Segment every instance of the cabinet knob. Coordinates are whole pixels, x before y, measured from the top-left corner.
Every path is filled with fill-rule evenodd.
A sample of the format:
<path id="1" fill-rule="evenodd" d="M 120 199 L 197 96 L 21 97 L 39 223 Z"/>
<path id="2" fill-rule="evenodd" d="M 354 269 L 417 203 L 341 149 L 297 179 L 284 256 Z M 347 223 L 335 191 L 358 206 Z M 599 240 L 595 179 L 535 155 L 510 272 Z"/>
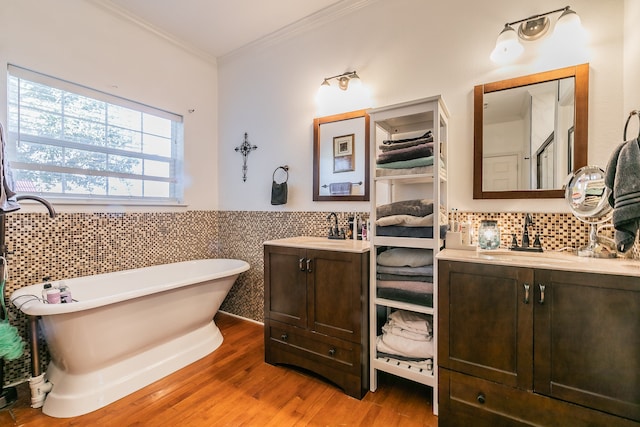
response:
<path id="1" fill-rule="evenodd" d="M 328 351 L 330 352 L 328 352 L 331 357 L 335 356 L 336 350 L 333 348 Z"/>
<path id="2" fill-rule="evenodd" d="M 481 404 L 484 404 L 486 402 L 486 398 L 484 394 L 485 393 L 480 392 L 477 397 L 477 401 Z"/>
<path id="3" fill-rule="evenodd" d="M 281 336 L 281 340 L 283 341 L 287 341 L 288 337 L 289 336 L 285 333 L 284 332 Z"/>
<path id="4" fill-rule="evenodd" d="M 311 273 L 312 271 L 312 263 L 311 259 L 307 259 L 306 262 L 306 269 L 308 273 Z"/>
<path id="5" fill-rule="evenodd" d="M 304 264 L 305 258 L 300 258 L 299 261 L 299 270 L 301 271 L 305 271 L 305 267 Z"/>

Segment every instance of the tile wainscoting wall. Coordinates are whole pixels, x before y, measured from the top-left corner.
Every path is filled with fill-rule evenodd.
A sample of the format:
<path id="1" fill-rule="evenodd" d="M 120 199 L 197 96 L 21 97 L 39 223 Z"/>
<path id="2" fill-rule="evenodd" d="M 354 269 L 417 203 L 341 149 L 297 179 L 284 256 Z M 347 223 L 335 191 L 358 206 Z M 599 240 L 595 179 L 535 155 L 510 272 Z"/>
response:
<path id="1" fill-rule="evenodd" d="M 262 322 L 264 315 L 263 241 L 300 235 L 327 236 L 327 212 L 215 211 L 188 211 L 182 213 L 60 214 L 52 221 L 46 214 L 16 213 L 6 215 L 7 242 L 10 252 L 8 266 L 7 296 L 19 287 L 41 282 L 45 275 L 57 280 L 194 259 L 215 257 L 236 258 L 247 261 L 252 267 L 240 276 L 220 309 L 242 317 Z M 588 239 L 588 226 L 575 219 L 572 214 L 533 214 L 535 233 L 541 233 L 543 247 L 548 250 L 555 250 L 570 246 L 584 246 Z M 457 212 L 458 221 L 470 221 L 475 231 L 482 219 L 496 219 L 500 225 L 503 247 L 511 242 L 511 232 L 521 237 L 524 213 L 483 213 Z M 5 362 L 5 384 L 22 382 L 30 377 L 30 350 L 26 348 L 21 359 Z M 7 301 L 11 322 L 27 341 L 27 319 Z M 340 227 L 346 227 L 348 213 L 338 213 Z M 637 242 L 632 252 L 635 258 L 640 258 Z M 44 350 L 42 356 L 43 370 L 48 360 L 48 356 Z"/>

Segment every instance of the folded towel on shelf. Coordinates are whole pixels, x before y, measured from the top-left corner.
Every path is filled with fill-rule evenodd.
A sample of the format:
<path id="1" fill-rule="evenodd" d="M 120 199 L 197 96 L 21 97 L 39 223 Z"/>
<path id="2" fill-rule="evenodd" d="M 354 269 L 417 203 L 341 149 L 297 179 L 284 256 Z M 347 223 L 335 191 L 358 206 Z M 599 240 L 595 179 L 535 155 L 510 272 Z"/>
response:
<path id="1" fill-rule="evenodd" d="M 433 139 L 422 138 L 412 141 L 399 143 L 395 143 L 390 145 L 386 144 L 380 145 L 378 146 L 379 150 L 383 153 L 389 152 L 415 146 L 427 143 L 431 144 L 433 147 Z"/>
<path id="2" fill-rule="evenodd" d="M 434 351 L 433 340 L 429 341 L 418 341 L 405 338 L 391 334 L 384 334 L 377 337 L 376 347 L 378 351 L 381 351 L 385 353 L 394 354 L 406 357 L 425 358 L 434 357 Z"/>
<path id="3" fill-rule="evenodd" d="M 431 334 L 433 330 L 432 325 L 432 316 L 426 314 L 402 310 L 396 310 L 389 315 L 387 322 L 388 323 L 393 326 L 398 326 L 411 331 L 419 333 L 426 333 Z"/>
<path id="4" fill-rule="evenodd" d="M 423 135 L 416 137 L 412 138 L 408 138 L 396 140 L 385 140 L 384 139 L 383 144 L 391 145 L 394 144 L 410 142 L 423 139 L 426 139 L 430 141 L 433 141 L 433 137 L 432 132 L 431 130 L 427 130 Z"/>
<path id="5" fill-rule="evenodd" d="M 403 214 L 417 216 L 424 216 L 433 213 L 433 200 L 429 199 L 414 199 L 412 200 L 405 200 L 379 206 L 376 209 L 376 214 L 377 218 L 380 218 L 393 215 L 401 215 Z"/>
<path id="6" fill-rule="evenodd" d="M 413 248 L 395 247 L 382 252 L 376 256 L 377 264 L 382 266 L 399 267 L 405 266 L 412 267 L 419 267 L 433 264 L 433 250 L 429 249 Z"/>
<path id="7" fill-rule="evenodd" d="M 412 168 L 433 165 L 434 161 L 433 155 L 428 157 L 422 157 L 414 159 L 397 161 L 389 163 L 379 164 L 376 165 L 377 168 L 398 169 Z"/>
<path id="8" fill-rule="evenodd" d="M 383 288 L 390 288 L 416 292 L 417 293 L 433 293 L 434 287 L 432 282 L 417 281 L 405 280 L 378 280 L 376 285 L 378 289 Z"/>
<path id="9" fill-rule="evenodd" d="M 383 335 L 390 334 L 412 340 L 417 341 L 431 341 L 433 337 L 430 333 L 415 332 L 396 325 L 395 326 L 389 323 L 387 323 L 382 327 Z"/>
<path id="10" fill-rule="evenodd" d="M 391 162 L 411 160 L 423 157 L 428 157 L 433 155 L 433 143 L 425 143 L 414 146 L 381 153 L 376 160 L 376 164 L 393 163 Z"/>
<path id="11" fill-rule="evenodd" d="M 376 226 L 376 235 L 379 236 L 405 237 L 418 238 L 434 238 L 434 227 L 430 226 L 424 227 L 413 226 L 409 227 L 399 226 Z M 444 238 L 449 227 L 447 223 L 440 226 L 440 238 Z"/>
<path id="12" fill-rule="evenodd" d="M 607 165 L 605 176 L 605 184 L 610 191 L 608 201 L 613 209 L 612 219 L 615 231 L 615 243 L 618 251 L 626 252 L 633 246 L 640 223 L 640 137 L 626 142 L 617 147 Z"/>
<path id="13" fill-rule="evenodd" d="M 380 282 L 380 280 L 389 281 L 396 281 L 394 280 L 405 281 L 424 282 L 433 283 L 433 275 L 419 275 L 411 276 L 395 274 L 381 273 L 377 272 L 376 277 Z"/>
<path id="14" fill-rule="evenodd" d="M 404 267 L 402 266 L 398 267 L 379 265 L 377 265 L 377 272 L 380 273 L 394 274 L 398 275 L 415 276 L 422 275 L 424 276 L 429 275 L 433 275 L 433 265 L 428 265 L 417 267 Z"/>
<path id="15" fill-rule="evenodd" d="M 331 195 L 350 195 L 352 190 L 352 183 L 350 182 L 341 182 L 339 183 L 330 183 L 329 186 L 329 191 Z"/>
<path id="16" fill-rule="evenodd" d="M 433 164 L 428 166 L 422 166 L 410 168 L 400 168 L 396 169 L 380 168 L 376 168 L 376 177 L 383 177 L 403 175 L 431 174 L 433 174 L 434 170 Z M 441 174 L 445 174 L 444 165 L 442 165 L 440 172 Z"/>

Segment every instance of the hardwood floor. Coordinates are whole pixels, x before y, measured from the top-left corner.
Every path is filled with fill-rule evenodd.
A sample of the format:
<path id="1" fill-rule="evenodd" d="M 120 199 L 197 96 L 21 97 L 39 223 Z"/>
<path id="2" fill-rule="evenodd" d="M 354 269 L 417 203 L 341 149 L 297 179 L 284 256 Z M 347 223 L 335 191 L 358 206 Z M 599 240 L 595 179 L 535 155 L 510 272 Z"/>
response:
<path id="1" fill-rule="evenodd" d="M 224 337 L 224 342 L 214 353 L 152 384 L 101 409 L 79 417 L 60 419 L 43 415 L 40 409 L 31 409 L 28 383 L 18 386 L 19 399 L 14 406 L 15 425 L 8 411 L 0 411 L 0 426 L 56 427 L 61 426 L 328 426 L 437 426 L 437 418 L 431 412 L 431 388 L 389 375 L 379 374 L 379 386 L 375 393 L 369 392 L 361 401 L 348 396 L 334 386 L 311 374 L 284 367 L 268 365 L 264 361 L 263 326 L 221 313 L 215 317 Z"/>

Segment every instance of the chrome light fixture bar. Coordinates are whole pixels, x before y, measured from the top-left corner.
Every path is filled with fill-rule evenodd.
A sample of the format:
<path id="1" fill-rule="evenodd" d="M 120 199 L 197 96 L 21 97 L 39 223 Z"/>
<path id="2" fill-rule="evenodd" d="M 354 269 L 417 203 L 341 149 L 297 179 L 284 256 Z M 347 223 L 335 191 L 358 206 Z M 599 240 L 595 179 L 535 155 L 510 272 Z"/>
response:
<path id="1" fill-rule="evenodd" d="M 346 72 L 342 74 L 330 77 L 325 78 L 320 86 L 330 86 L 330 80 L 335 79 L 338 81 L 338 87 L 342 90 L 347 90 L 349 83 L 352 79 L 360 79 L 355 70 L 354 71 Z"/>
<path id="2" fill-rule="evenodd" d="M 580 19 L 576 13 L 568 5 L 566 7 L 535 15 L 522 19 L 506 23 L 503 29 L 497 38 L 496 45 L 490 56 L 492 61 L 500 63 L 507 62 L 517 58 L 525 50 L 519 40 L 532 41 L 539 39 L 548 32 L 550 25 L 550 21 L 548 16 L 555 13 L 562 12 L 556 23 L 554 33 L 564 33 L 567 31 L 566 27 L 576 26 L 580 26 Z M 517 33 L 512 26 L 520 23 Z"/>

